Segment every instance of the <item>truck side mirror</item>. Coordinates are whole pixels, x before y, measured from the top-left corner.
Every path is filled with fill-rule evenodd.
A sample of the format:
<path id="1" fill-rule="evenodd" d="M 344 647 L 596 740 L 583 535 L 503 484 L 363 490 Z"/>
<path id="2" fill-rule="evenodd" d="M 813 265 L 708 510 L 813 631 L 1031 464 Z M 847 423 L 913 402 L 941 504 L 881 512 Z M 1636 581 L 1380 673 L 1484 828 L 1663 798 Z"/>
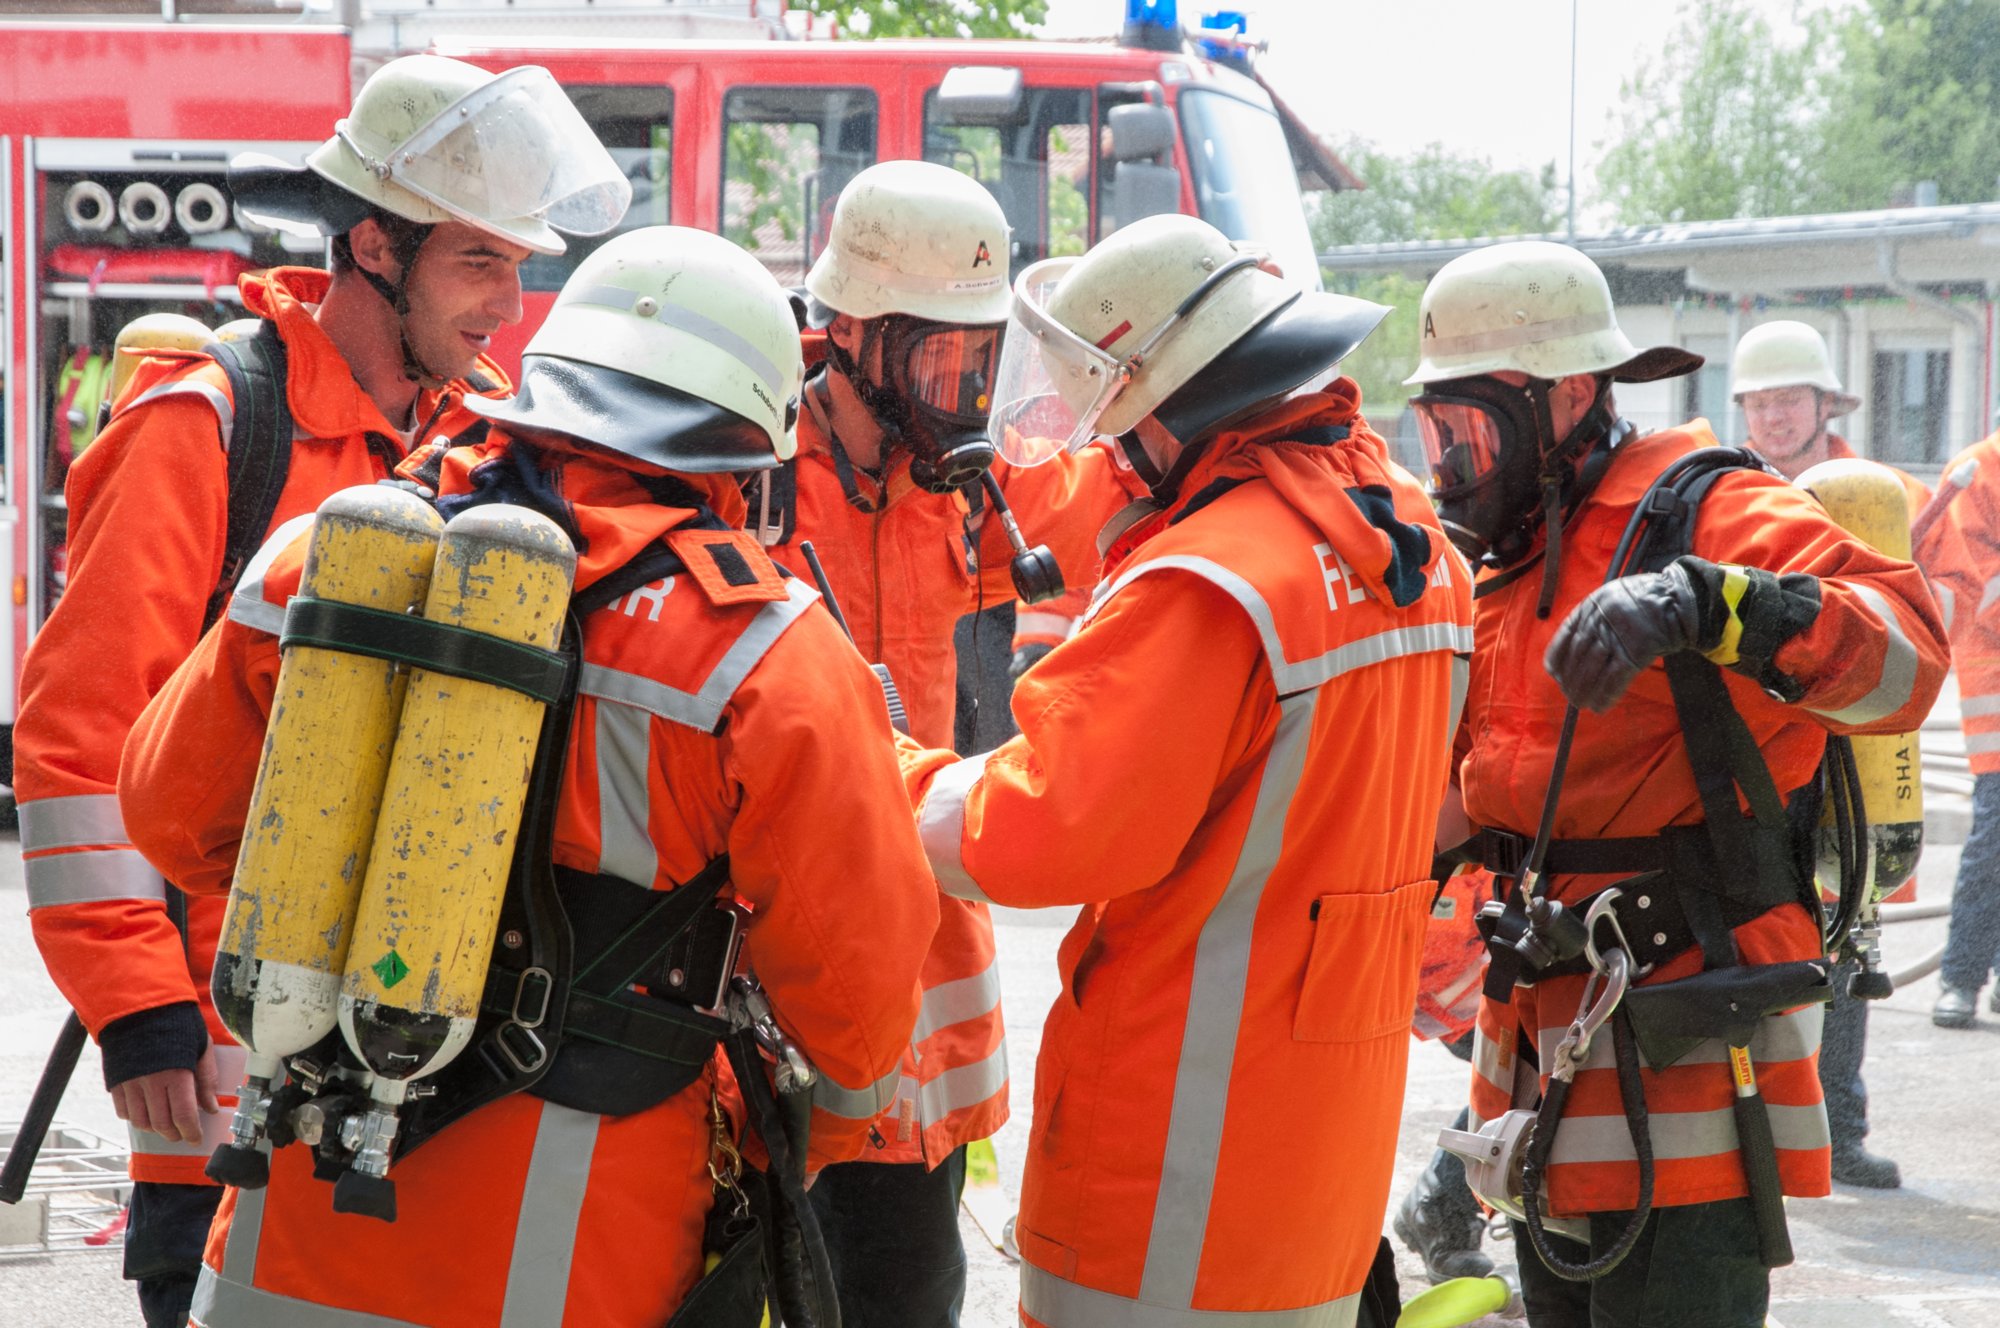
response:
<path id="1" fill-rule="evenodd" d="M 936 92 L 938 118 L 945 124 L 975 126 L 1005 126 L 1021 123 L 1025 97 L 1022 71 L 1017 67 L 987 66 L 957 66 L 947 70 Z"/>

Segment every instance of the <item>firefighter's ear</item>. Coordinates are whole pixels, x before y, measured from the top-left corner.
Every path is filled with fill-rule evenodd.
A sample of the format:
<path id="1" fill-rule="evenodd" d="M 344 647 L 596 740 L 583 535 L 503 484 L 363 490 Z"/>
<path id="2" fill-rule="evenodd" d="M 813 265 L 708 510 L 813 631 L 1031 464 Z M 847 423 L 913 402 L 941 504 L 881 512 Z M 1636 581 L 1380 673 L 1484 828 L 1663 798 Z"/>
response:
<path id="1" fill-rule="evenodd" d="M 357 223 L 347 234 L 348 247 L 355 265 L 363 271 L 392 282 L 398 280 L 401 274 L 394 243 L 386 228 L 372 217 Z"/>

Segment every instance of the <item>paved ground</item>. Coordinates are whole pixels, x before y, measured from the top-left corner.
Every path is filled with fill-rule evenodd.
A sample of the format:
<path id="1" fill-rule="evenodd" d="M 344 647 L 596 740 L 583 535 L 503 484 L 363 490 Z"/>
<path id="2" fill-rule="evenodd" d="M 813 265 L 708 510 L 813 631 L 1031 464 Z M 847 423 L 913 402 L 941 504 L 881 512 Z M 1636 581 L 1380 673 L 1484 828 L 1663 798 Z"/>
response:
<path id="1" fill-rule="evenodd" d="M 1907 1188 L 1889 1195 L 1843 1190 L 1827 1200 L 1794 1203 L 1790 1213 L 1800 1262 L 1776 1275 L 1774 1317 L 1786 1328 L 2000 1328 L 2000 1134 L 1994 1130 L 1994 1085 L 2000 1082 L 2000 1016 L 1984 1015 L 1977 1031 L 1947 1034 L 1928 1023 L 1935 978 L 1900 992 L 1875 1012 L 1869 1063 L 1876 1146 L 1903 1164 Z M 27 939 L 18 859 L 10 842 L 0 847 L 0 1122 L 18 1119 L 63 1011 Z M 7 1328 L 102 1328 L 139 1322 L 112 1253 L 93 1252 L 0 1262 L 0 1324 Z M 1055 994 L 1054 957 L 1068 914 L 1008 912 L 1000 925 L 1018 1102 L 1028 1102 L 1040 1019 Z M 1421 1166 L 1436 1132 L 1459 1108 L 1466 1071 L 1437 1047 L 1419 1045 L 1412 1055 L 1398 1165 L 1397 1196 Z M 965 1318 L 966 1328 L 1000 1328 L 1013 1323 L 1014 1270 L 969 1220 L 964 1224 L 975 1270 Z M 62 1121 L 116 1134 L 93 1054 L 88 1053 L 61 1115 Z M 995 1141 L 1001 1165 L 1000 1195 L 983 1207 L 1004 1215 L 1017 1197 L 1027 1124 L 1023 1115 Z M 1890 939 L 1892 963 L 1915 958 L 1942 939 L 1942 921 L 1898 927 Z M 1925 857 L 1924 897 L 1945 898 L 1956 866 L 1957 848 L 1937 845 Z M 1421 1288 L 1420 1270 L 1407 1258 L 1402 1269 L 1406 1296 Z M 1511 1246 L 1500 1244 L 1495 1255 L 1511 1261 Z"/>

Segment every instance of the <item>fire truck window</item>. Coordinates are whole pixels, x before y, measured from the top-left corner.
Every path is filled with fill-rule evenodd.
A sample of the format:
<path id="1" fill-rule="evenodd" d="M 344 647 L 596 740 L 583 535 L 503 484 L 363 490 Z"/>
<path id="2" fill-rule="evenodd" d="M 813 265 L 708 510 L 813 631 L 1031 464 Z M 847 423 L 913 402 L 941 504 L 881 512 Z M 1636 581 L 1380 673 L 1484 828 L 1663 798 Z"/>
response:
<path id="1" fill-rule="evenodd" d="M 553 291 L 559 289 L 580 260 L 617 233 L 643 227 L 669 224 L 673 93 L 664 87 L 568 84 L 566 92 L 631 182 L 633 201 L 620 224 L 604 236 L 570 239 L 564 255 L 532 257 L 521 269 L 524 289 Z"/>
<path id="2" fill-rule="evenodd" d="M 799 286 L 825 240 L 835 200 L 849 179 L 876 160 L 876 95 L 866 88 L 788 87 L 733 88 L 724 98 L 722 233 L 759 257 L 783 285 Z"/>
<path id="3" fill-rule="evenodd" d="M 958 169 L 984 185 L 1002 205 L 1012 232 L 1011 262 L 1015 270 L 1043 257 L 1081 254 L 1089 243 L 1092 157 L 1091 94 L 1087 88 L 1034 88 L 1027 91 L 1018 115 L 1006 124 L 950 122 L 940 109 L 935 88 L 925 96 L 925 159 Z"/>

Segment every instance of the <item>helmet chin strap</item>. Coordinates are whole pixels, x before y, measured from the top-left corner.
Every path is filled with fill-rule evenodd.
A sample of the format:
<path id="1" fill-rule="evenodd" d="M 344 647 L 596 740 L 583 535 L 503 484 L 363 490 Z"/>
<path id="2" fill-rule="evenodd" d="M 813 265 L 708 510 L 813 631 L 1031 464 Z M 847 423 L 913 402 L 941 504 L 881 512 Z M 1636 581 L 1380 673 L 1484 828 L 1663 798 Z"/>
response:
<path id="1" fill-rule="evenodd" d="M 390 237 L 393 253 L 398 265 L 398 278 L 393 281 L 353 261 L 351 243 L 346 235 L 337 238 L 336 245 L 349 245 L 347 257 L 353 268 L 391 308 L 398 320 L 398 331 L 403 376 L 423 389 L 438 391 L 448 386 L 451 377 L 439 374 L 423 363 L 410 339 L 410 309 L 407 289 L 409 276 L 421 250 L 433 230 L 432 226 L 396 219 L 390 223 L 377 216 L 376 221 Z"/>

